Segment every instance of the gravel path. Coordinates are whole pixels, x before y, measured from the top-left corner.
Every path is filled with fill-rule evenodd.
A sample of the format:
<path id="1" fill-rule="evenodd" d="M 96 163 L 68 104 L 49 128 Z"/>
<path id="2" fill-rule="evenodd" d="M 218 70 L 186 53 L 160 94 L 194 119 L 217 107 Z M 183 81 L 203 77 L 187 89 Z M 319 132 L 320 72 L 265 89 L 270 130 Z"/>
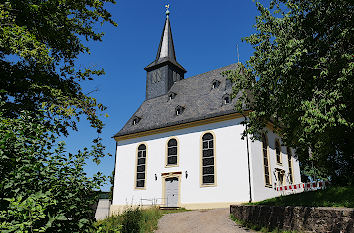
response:
<path id="1" fill-rule="evenodd" d="M 220 233 L 234 233 L 255 232 L 253 231 L 247 230 L 238 225 L 229 218 L 229 209 L 215 209 L 211 210 L 200 210 L 177 213 L 172 214 L 168 214 L 162 217 L 159 221 L 158 226 L 158 230 L 154 233 Z"/>

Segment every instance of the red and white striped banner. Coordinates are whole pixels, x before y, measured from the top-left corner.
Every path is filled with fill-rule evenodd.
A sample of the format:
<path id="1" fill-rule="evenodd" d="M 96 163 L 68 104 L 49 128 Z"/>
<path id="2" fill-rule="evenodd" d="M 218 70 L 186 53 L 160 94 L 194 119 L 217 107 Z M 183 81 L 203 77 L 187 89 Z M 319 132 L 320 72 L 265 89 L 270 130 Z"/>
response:
<path id="1" fill-rule="evenodd" d="M 323 189 L 330 184 L 329 183 L 328 181 L 320 181 L 318 182 L 314 182 L 304 183 L 293 185 L 280 186 L 275 189 L 278 191 L 286 191 L 293 190 L 304 189 L 305 191 L 312 190 Z"/>
<path id="2" fill-rule="evenodd" d="M 302 185 L 304 184 L 297 184 L 295 185 L 290 185 L 277 187 L 277 191 L 283 191 L 292 190 L 296 190 L 301 188 L 303 187 Z"/>

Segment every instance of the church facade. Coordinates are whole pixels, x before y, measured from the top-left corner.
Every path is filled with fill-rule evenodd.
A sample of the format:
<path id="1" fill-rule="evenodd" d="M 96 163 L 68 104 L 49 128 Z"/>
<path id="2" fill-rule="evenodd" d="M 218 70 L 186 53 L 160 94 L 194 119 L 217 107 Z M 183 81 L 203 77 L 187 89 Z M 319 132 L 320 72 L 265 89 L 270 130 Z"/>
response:
<path id="1" fill-rule="evenodd" d="M 295 151 L 282 145 L 281 139 L 269 128 L 260 141 L 242 140 L 241 135 L 245 128 L 242 122 L 246 117 L 234 111 L 235 99 L 231 99 L 232 84 L 220 72 L 237 68 L 237 63 L 192 77 L 184 79 L 185 69 L 177 62 L 173 42 L 168 13 L 155 61 L 145 68 L 147 72 L 146 85 L 146 99 L 121 130 L 113 138 L 117 140 L 114 185 L 111 213 L 118 212 L 128 206 L 147 205 L 157 205 L 169 207 L 184 207 L 188 209 L 222 208 L 234 204 L 252 201 L 259 201 L 287 193 L 277 191 L 276 187 L 292 184 L 300 184 L 300 168 L 295 156 Z"/>

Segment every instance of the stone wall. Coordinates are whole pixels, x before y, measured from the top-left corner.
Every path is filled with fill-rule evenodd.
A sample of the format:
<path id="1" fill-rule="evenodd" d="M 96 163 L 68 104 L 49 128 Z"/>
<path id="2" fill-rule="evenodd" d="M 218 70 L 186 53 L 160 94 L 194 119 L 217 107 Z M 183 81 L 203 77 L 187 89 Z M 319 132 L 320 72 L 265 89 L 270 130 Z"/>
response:
<path id="1" fill-rule="evenodd" d="M 250 205 L 230 205 L 230 214 L 234 215 L 236 218 L 252 224 L 257 225 L 271 229 L 277 228 L 285 230 L 293 230 L 303 232 L 323 232 L 354 233 L 354 209 L 350 208 L 336 208 L 318 207 L 314 208 L 308 207 L 280 207 L 272 206 Z"/>
<path id="2" fill-rule="evenodd" d="M 100 220 L 104 219 L 108 217 L 110 212 L 111 200 L 107 199 L 99 199 L 99 200 L 96 211 L 95 216 L 96 220 Z"/>

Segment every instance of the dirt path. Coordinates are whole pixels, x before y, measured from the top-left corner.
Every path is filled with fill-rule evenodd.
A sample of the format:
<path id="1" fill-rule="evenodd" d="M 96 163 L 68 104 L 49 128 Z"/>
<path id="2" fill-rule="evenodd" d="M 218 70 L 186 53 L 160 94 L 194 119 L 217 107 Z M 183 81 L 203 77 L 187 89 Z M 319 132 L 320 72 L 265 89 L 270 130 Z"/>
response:
<path id="1" fill-rule="evenodd" d="M 158 230 L 154 233 L 234 233 L 255 232 L 253 231 L 245 230 L 229 219 L 229 209 L 215 209 L 211 210 L 200 210 L 185 212 L 164 215 L 160 220 L 158 224 Z"/>

